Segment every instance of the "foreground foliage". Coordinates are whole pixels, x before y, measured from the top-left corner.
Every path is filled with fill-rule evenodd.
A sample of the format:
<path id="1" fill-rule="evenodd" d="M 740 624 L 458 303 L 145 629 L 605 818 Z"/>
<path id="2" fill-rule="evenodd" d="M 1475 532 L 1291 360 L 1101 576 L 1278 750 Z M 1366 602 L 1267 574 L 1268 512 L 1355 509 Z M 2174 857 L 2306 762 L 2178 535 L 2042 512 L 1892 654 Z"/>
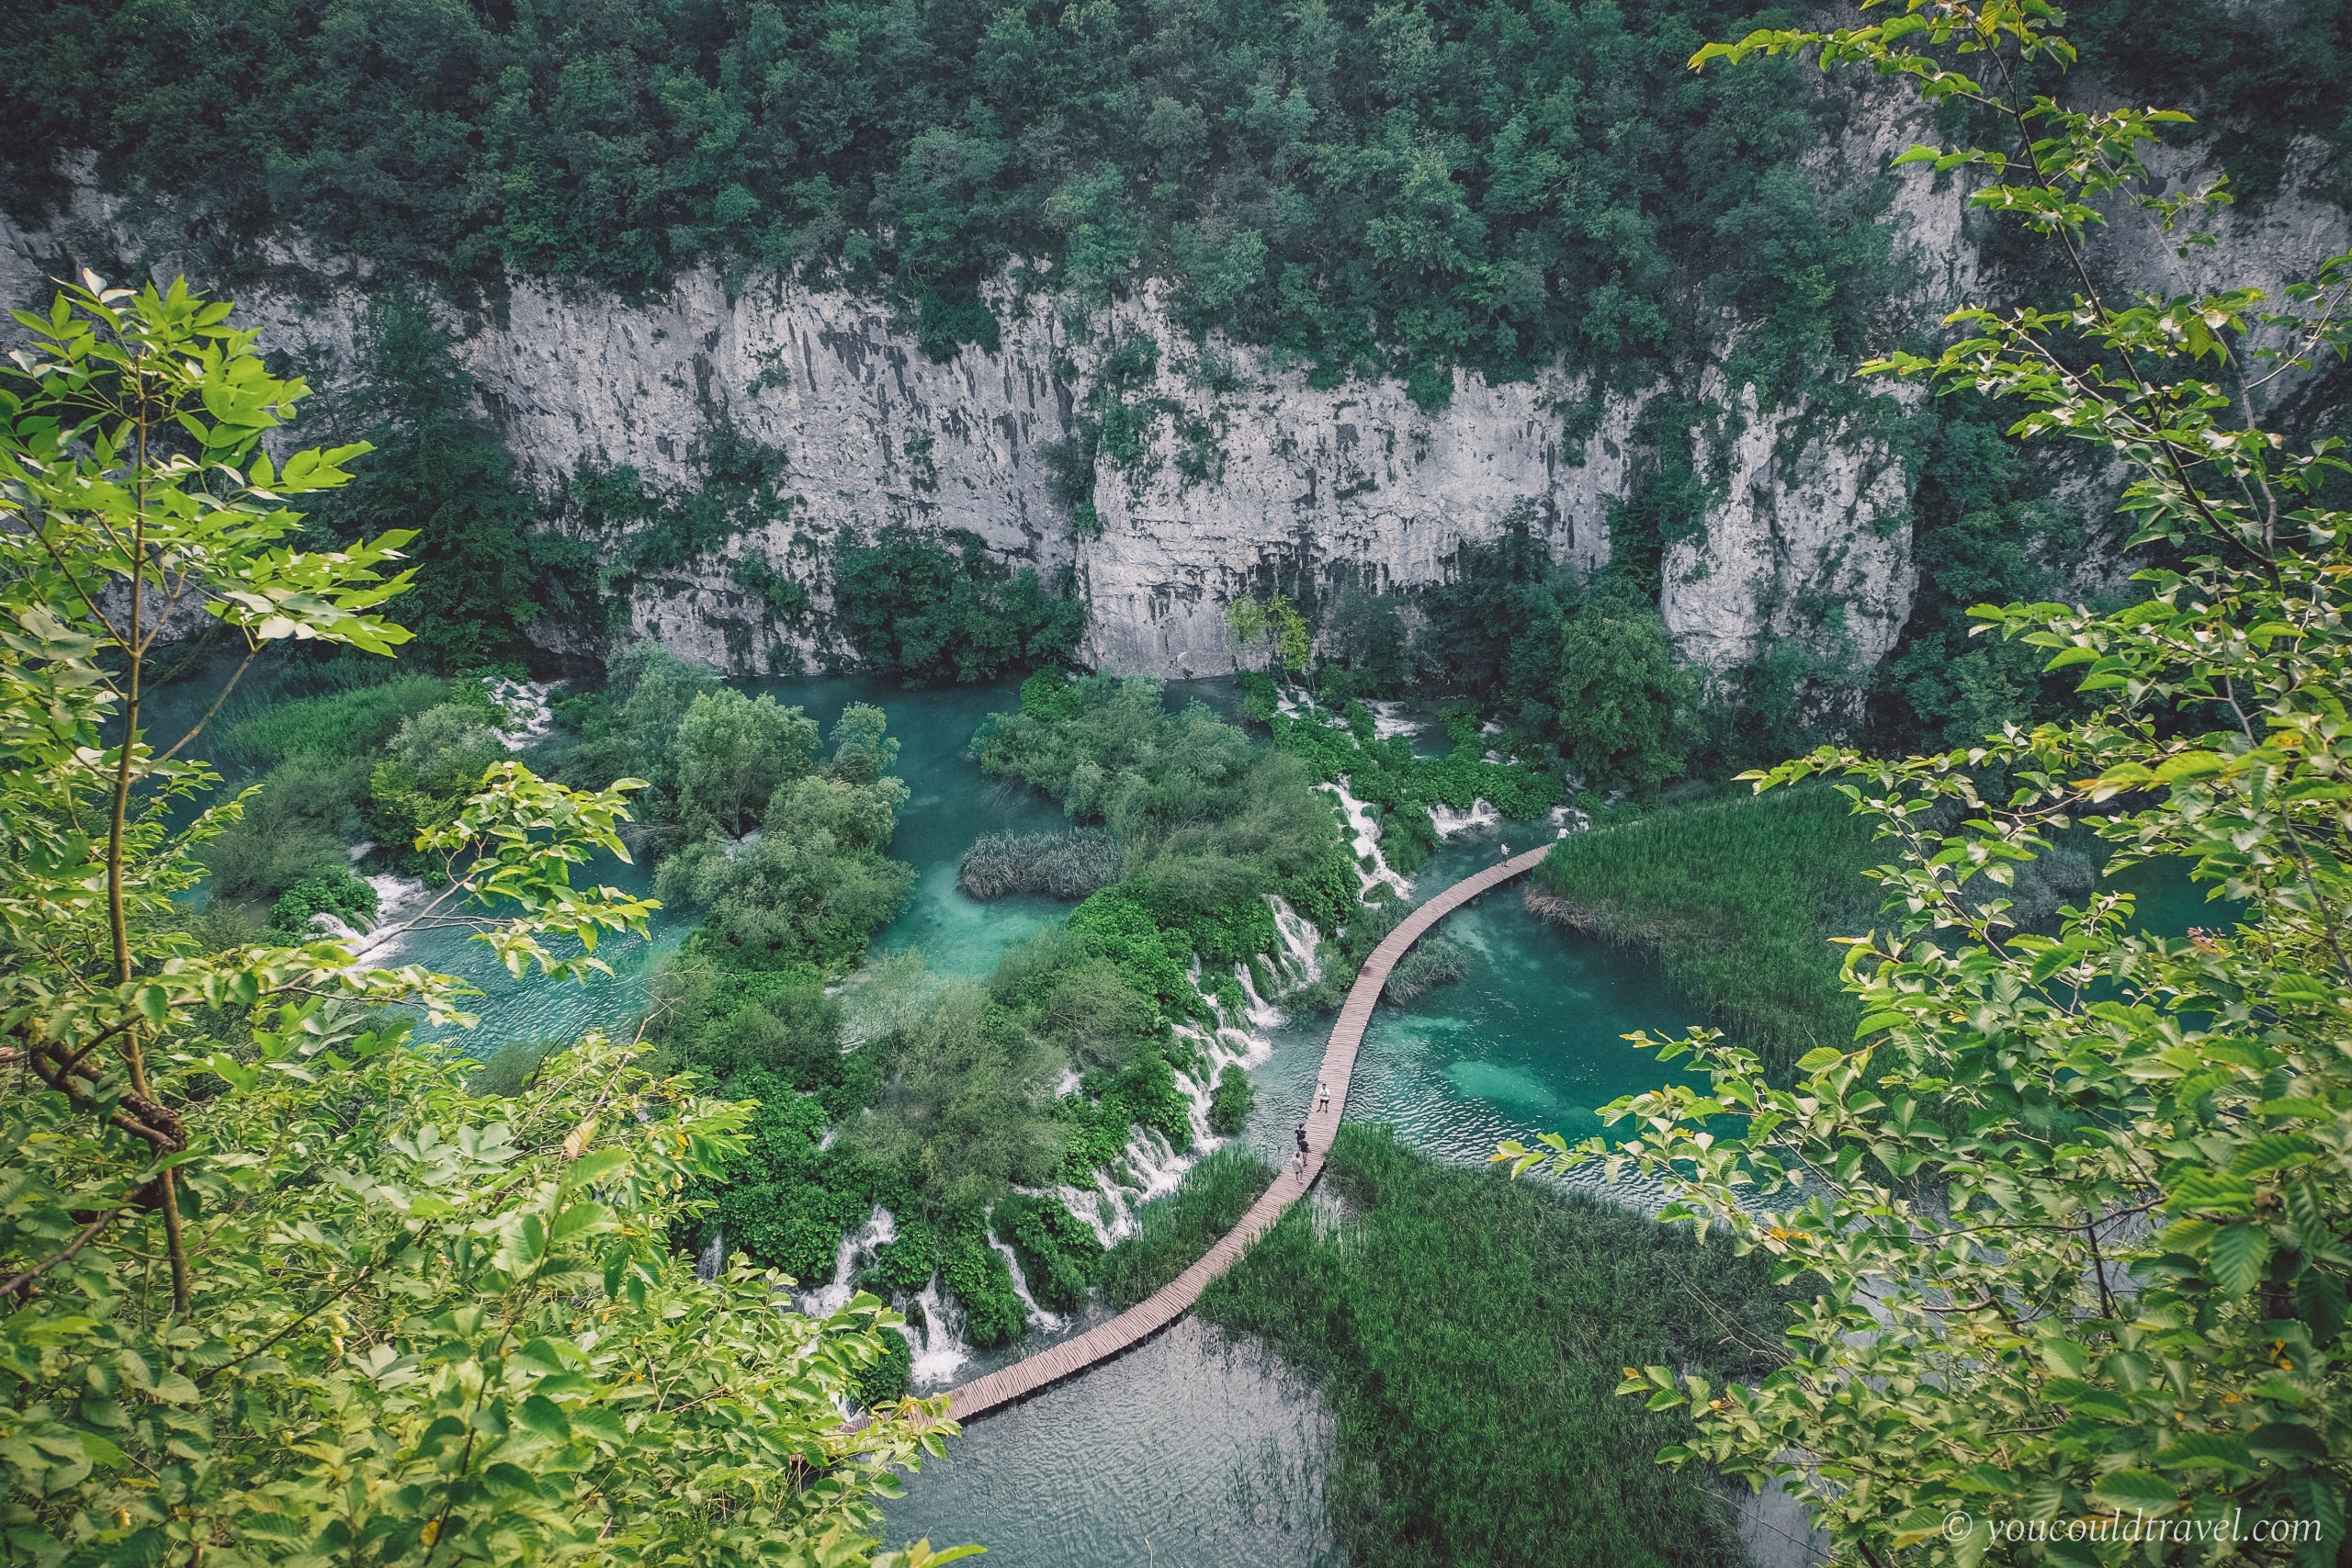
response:
<path id="1" fill-rule="evenodd" d="M 2346 471 L 2333 440 L 2299 449 L 2258 423 L 2258 411 L 2346 342 L 2352 256 L 2277 299 L 2248 290 L 2119 303 L 2101 298 L 2081 257 L 2085 230 L 2107 210 L 2168 228 L 2192 220 L 2212 190 L 2167 191 L 2139 162 L 2175 114 L 2125 109 L 2082 115 L 2011 85 L 2020 64 L 2064 65 L 2073 53 L 2041 5 L 1930 6 L 1916 0 L 1882 23 L 1831 32 L 1762 32 L 1698 60 L 1801 50 L 1913 79 L 1928 97 L 2019 132 L 2018 146 L 1914 151 L 1980 179 L 1975 204 L 2015 215 L 2055 247 L 2081 290 L 2064 310 L 1961 312 L 1962 340 L 1933 358 L 1899 354 L 1879 367 L 2024 400 L 2018 434 L 2076 436 L 2133 468 L 2123 505 L 2142 546 L 2164 547 L 2178 568 L 2142 571 L 2144 601 L 2113 615 L 2051 604 L 1977 607 L 1983 627 L 2080 675 L 2088 715 L 1894 763 L 1827 750 L 1760 776 L 1769 789 L 1827 774 L 1890 845 L 1883 931 L 1854 940 L 1846 964 L 1856 1039 L 1808 1052 L 1792 1088 L 1774 1088 L 1757 1055 L 1702 1032 L 1661 1052 L 1693 1058 L 1712 1082 L 1635 1097 L 1609 1111 L 1637 1134 L 1621 1149 L 1503 1150 L 1522 1167 L 1549 1158 L 1641 1167 L 1674 1186 L 1679 1213 L 1822 1282 L 1790 1324 L 1791 1365 L 1752 1385 L 1649 1366 L 1625 1390 L 1696 1415 L 1698 1437 L 1666 1454 L 1791 1483 L 1849 1561 L 2192 1560 L 2340 1562 L 2352 1481 L 2347 1286 L 2352 1284 L 2352 740 L 2343 697 L 2352 687 L 2352 518 L 2325 499 Z M 2136 930 L 2131 896 L 2108 884 L 2065 911 L 2055 935 L 2021 930 L 2005 891 L 2077 823 L 2108 842 L 2109 871 L 2174 856 L 2237 919 L 2175 940 Z"/>
<path id="2" fill-rule="evenodd" d="M 306 388 L 271 376 L 224 304 L 89 283 L 18 321 L 35 336 L 0 390 L 0 1066 L 11 1079 L 0 1125 L 0 1551 L 11 1562 L 865 1562 L 889 1466 L 936 1450 L 941 1427 L 913 1406 L 846 1434 L 834 1402 L 885 1354 L 871 1299 L 822 1324 L 775 1314 L 772 1280 L 743 1271 L 704 1284 L 665 1247 L 683 1187 L 741 1145 L 743 1120 L 598 1038 L 544 1062 L 514 1098 L 478 1100 L 454 1060 L 409 1046 L 390 1003 L 458 1019 L 457 983 L 415 970 L 365 970 L 338 941 L 199 940 L 175 900 L 203 878 L 196 852 L 234 825 L 251 796 L 209 800 L 219 776 L 187 754 L 209 712 L 159 751 L 143 713 L 150 660 L 175 610 L 214 616 L 254 655 L 291 639 L 386 654 L 408 636 L 379 607 L 406 585 L 396 532 L 331 552 L 304 551 L 290 499 L 337 487 L 364 449 L 263 451 Z M 598 939 L 644 930 L 650 903 L 570 878 L 593 853 L 618 853 L 629 779 L 590 792 L 548 784 L 510 760 L 481 771 L 414 841 L 437 865 L 441 888 L 409 922 L 468 929 L 516 973 L 551 979 L 599 971 Z M 352 908 L 344 888 L 311 887 L 332 908 Z"/>

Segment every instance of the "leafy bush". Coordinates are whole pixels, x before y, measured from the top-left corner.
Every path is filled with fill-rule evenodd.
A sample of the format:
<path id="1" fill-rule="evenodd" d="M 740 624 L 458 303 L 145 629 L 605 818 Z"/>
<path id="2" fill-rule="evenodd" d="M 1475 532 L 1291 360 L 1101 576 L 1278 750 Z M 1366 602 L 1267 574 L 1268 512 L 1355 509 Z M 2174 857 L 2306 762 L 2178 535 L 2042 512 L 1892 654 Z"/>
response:
<path id="1" fill-rule="evenodd" d="M 314 918 L 322 913 L 335 916 L 355 930 L 366 930 L 378 914 L 379 901 L 376 889 L 345 868 L 310 876 L 296 881 L 281 895 L 273 908 L 266 931 L 288 942 L 310 940 Z"/>
<path id="2" fill-rule="evenodd" d="M 822 973 L 812 964 L 752 972 L 728 968 L 703 953 L 687 950 L 667 959 L 656 973 L 646 1035 L 667 1065 L 696 1071 L 725 1092 L 747 1074 L 767 1074 L 801 1092 L 828 1095 L 844 1084 L 847 1062 L 842 1048 L 842 1009 L 826 991 Z"/>
<path id="3" fill-rule="evenodd" d="M 901 1215 L 897 1218 L 894 1236 L 878 1246 L 860 1285 L 866 1288 L 879 1287 L 884 1293 L 910 1297 L 920 1293 L 939 1271 L 942 1253 L 939 1234 L 930 1223 L 919 1217 Z"/>
<path id="4" fill-rule="evenodd" d="M 1207 1116 L 1211 1131 L 1222 1138 L 1233 1136 L 1242 1132 L 1255 1101 L 1255 1087 L 1246 1072 L 1238 1066 L 1227 1065 L 1221 1072 L 1215 1086 Z"/>
<path id="5" fill-rule="evenodd" d="M 1057 1197 L 1017 1193 L 997 1203 L 990 1217 L 997 1235 L 1017 1254 L 1030 1294 L 1047 1309 L 1067 1314 L 1076 1311 L 1087 1298 L 1092 1269 L 1104 1249 L 1094 1233 L 1073 1216 Z"/>
<path id="6" fill-rule="evenodd" d="M 868 1409 L 905 1398 L 911 1389 L 912 1350 L 904 1334 L 897 1328 L 882 1328 L 877 1335 L 881 1349 L 873 1363 L 861 1371 L 854 1381 L 854 1400 L 859 1406 Z"/>
<path id="7" fill-rule="evenodd" d="M 975 1219 L 947 1227 L 942 1234 L 941 1279 L 947 1294 L 961 1307 L 964 1318 L 963 1334 L 967 1341 L 978 1348 L 997 1348 L 1012 1343 L 1026 1335 L 1026 1310 L 1012 1287 L 1009 1268 L 1003 1256 L 988 1244 L 984 1224 Z"/>
<path id="8" fill-rule="evenodd" d="M 833 598 L 837 628 L 868 668 L 921 680 L 988 681 L 1008 671 L 1062 663 L 1072 656 L 1083 629 L 1084 606 L 1066 593 L 1049 592 L 1033 570 L 1015 573 L 994 559 L 976 535 L 960 535 L 956 551 L 902 527 L 891 527 L 874 539 L 852 538 L 838 546 L 833 563 Z"/>
<path id="9" fill-rule="evenodd" d="M 361 827 L 357 806 L 368 774 L 364 760 L 321 761 L 300 757 L 272 769 L 243 805 L 242 816 L 200 850 L 213 897 L 269 903 L 303 878 L 348 872 L 346 846 Z"/>
<path id="10" fill-rule="evenodd" d="M 755 841 L 729 844 L 706 839 L 664 860 L 656 877 L 660 897 L 707 911 L 690 944 L 729 968 L 766 971 L 805 965 L 838 972 L 862 957 L 873 931 L 898 914 L 913 889 L 913 870 L 885 852 L 908 791 L 901 781 L 877 773 L 896 751 L 879 734 L 879 710 L 854 708 L 834 725 L 834 754 L 820 772 L 799 773 L 797 710 L 774 710 L 771 729 L 786 754 L 770 761 L 784 777 L 759 818 L 766 826 Z M 684 712 L 757 714 L 757 704 L 729 711 L 696 694 Z M 622 710 L 625 716 L 648 695 L 642 682 Z M 694 776 L 695 764 L 681 763 L 676 777 Z"/>
<path id="11" fill-rule="evenodd" d="M 402 721 L 386 748 L 388 760 L 403 770 L 421 794 L 446 800 L 470 793 L 490 765 L 508 755 L 499 730 L 472 705 L 445 702 Z"/>
<path id="12" fill-rule="evenodd" d="M 727 687 L 695 694 L 678 722 L 673 744 L 677 757 L 677 813 L 690 833 L 720 832 L 739 838 L 761 822 L 781 784 L 807 774 L 818 748 L 819 728 L 797 708 L 780 708 L 770 695 L 752 699 Z"/>

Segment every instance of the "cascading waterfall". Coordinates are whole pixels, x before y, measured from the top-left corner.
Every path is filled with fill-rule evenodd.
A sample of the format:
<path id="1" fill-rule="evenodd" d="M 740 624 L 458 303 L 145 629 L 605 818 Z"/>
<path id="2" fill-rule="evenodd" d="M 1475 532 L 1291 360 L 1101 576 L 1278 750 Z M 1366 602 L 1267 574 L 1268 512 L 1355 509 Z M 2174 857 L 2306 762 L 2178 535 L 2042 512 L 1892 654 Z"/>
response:
<path id="1" fill-rule="evenodd" d="M 1318 930 L 1278 896 L 1269 895 L 1267 899 L 1284 948 L 1284 953 L 1276 959 L 1277 964 L 1285 965 L 1303 983 L 1312 983 L 1321 973 L 1318 953 L 1321 937 Z"/>
<path id="2" fill-rule="evenodd" d="M 508 715 L 513 726 L 503 733 L 503 745 L 510 751 L 521 751 L 545 739 L 553 732 L 554 718 L 550 698 L 554 684 L 497 678 L 488 682 L 487 694 Z"/>
<path id="3" fill-rule="evenodd" d="M 1245 1015 L 1248 1022 L 1257 1029 L 1263 1030 L 1280 1026 L 1284 1021 L 1283 1013 L 1259 994 L 1249 964 L 1236 964 L 1235 973 L 1245 1000 Z"/>
<path id="4" fill-rule="evenodd" d="M 1189 1026 L 1178 1026 L 1173 1032 L 1178 1037 L 1193 1042 L 1205 1061 L 1206 1086 L 1188 1071 L 1179 1069 L 1173 1074 L 1176 1087 L 1186 1098 L 1194 1150 L 1204 1150 L 1217 1141 L 1208 1123 L 1211 1088 L 1220 1068 L 1222 1054 L 1214 1039 Z"/>
<path id="5" fill-rule="evenodd" d="M 990 1235 L 989 1238 L 989 1245 L 1003 1257 L 1008 1267 L 1012 1289 L 1023 1305 L 1028 1322 L 1045 1332 L 1056 1332 L 1064 1325 L 1064 1318 L 1042 1307 L 1035 1299 L 1026 1284 L 1024 1274 L 1017 1256 L 1008 1245 Z"/>
<path id="6" fill-rule="evenodd" d="M 1411 882 L 1391 868 L 1380 852 L 1378 830 L 1367 806 L 1352 795 L 1345 779 L 1315 786 L 1336 796 L 1352 837 L 1351 849 L 1360 884 L 1359 897 L 1368 896 L 1373 888 L 1385 883 L 1401 897 L 1410 896 Z M 1366 859 L 1372 863 L 1369 871 L 1364 868 Z"/>
<path id="7" fill-rule="evenodd" d="M 1468 813 L 1457 812 L 1442 805 L 1434 805 L 1429 807 L 1433 829 L 1442 840 L 1469 829 L 1492 826 L 1501 821 L 1500 812 L 1491 804 L 1481 797 L 1475 800 Z"/>
<path id="8" fill-rule="evenodd" d="M 803 1313 L 814 1316 L 827 1316 L 845 1306 L 854 1292 L 857 1264 L 895 1236 L 895 1220 L 890 1212 L 877 1204 L 872 1211 L 865 1225 L 856 1232 L 844 1235 L 837 1250 L 832 1282 L 799 1295 L 797 1303 Z"/>
<path id="9" fill-rule="evenodd" d="M 695 1265 L 696 1278 L 707 1282 L 716 1280 L 724 1269 L 727 1258 L 723 1227 L 716 1227 L 710 1240 L 698 1257 Z"/>
<path id="10" fill-rule="evenodd" d="M 1125 1168 L 1132 1179 L 1123 1184 L 1136 1194 L 1137 1203 L 1173 1191 L 1193 1162 L 1193 1156 L 1178 1154 L 1166 1137 L 1156 1129 L 1136 1126 L 1123 1154 Z"/>
<path id="11" fill-rule="evenodd" d="M 1367 701 L 1366 707 L 1373 714 L 1374 739 L 1381 739 L 1418 734 L 1425 726 L 1420 721 L 1408 716 L 1403 703 L 1393 701 Z"/>
<path id="12" fill-rule="evenodd" d="M 960 1367 L 970 1358 L 971 1349 L 962 1337 L 960 1317 L 943 1299 L 935 1280 L 927 1282 L 915 1298 L 921 1322 L 909 1324 L 912 1385 L 917 1389 L 936 1387 L 952 1381 Z"/>

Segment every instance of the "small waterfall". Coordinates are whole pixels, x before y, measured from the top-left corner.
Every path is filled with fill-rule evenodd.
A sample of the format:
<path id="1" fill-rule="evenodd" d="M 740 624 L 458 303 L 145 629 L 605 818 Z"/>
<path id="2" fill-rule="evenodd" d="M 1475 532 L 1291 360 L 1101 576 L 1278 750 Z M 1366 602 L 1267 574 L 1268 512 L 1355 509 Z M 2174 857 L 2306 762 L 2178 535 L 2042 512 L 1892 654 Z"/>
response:
<path id="1" fill-rule="evenodd" d="M 1272 1042 L 1264 1036 L 1236 1029 L 1225 1029 L 1218 1032 L 1216 1043 L 1220 1066 L 1227 1065 L 1238 1066 L 1246 1070 L 1260 1065 L 1272 1055 Z"/>
<path id="2" fill-rule="evenodd" d="M 942 1297 L 935 1280 L 926 1283 L 914 1300 L 921 1317 L 920 1326 L 910 1323 L 909 1336 L 912 1354 L 911 1384 L 917 1389 L 933 1388 L 950 1382 L 959 1368 L 970 1358 L 971 1350 L 961 1336 L 960 1322 Z"/>
<path id="3" fill-rule="evenodd" d="M 1419 721 L 1407 716 L 1404 703 L 1393 701 L 1368 701 L 1365 705 L 1373 715 L 1374 738 L 1380 739 L 1418 734 L 1425 726 Z"/>
<path id="4" fill-rule="evenodd" d="M 710 1240 L 698 1257 L 695 1266 L 696 1278 L 707 1282 L 717 1280 L 724 1270 L 727 1259 L 723 1227 L 715 1228 Z"/>
<path id="5" fill-rule="evenodd" d="M 1276 962 L 1287 964 L 1303 983 L 1310 983 L 1321 975 L 1317 953 L 1321 937 L 1317 929 L 1279 897 L 1270 895 L 1267 898 L 1285 950 Z"/>
<path id="6" fill-rule="evenodd" d="M 1442 805 L 1434 805 L 1429 807 L 1433 829 L 1441 839 L 1472 829 L 1495 825 L 1502 820 L 1497 808 L 1482 797 L 1475 800 L 1472 808 L 1466 813 L 1458 813 Z"/>
<path id="7" fill-rule="evenodd" d="M 410 908 L 426 902 L 428 894 L 422 881 L 386 872 L 363 878 L 378 897 L 378 914 L 368 929 L 362 932 L 329 911 L 314 914 L 310 925 L 313 937 L 323 936 L 341 942 L 352 955 L 354 965 L 385 960 L 397 951 L 405 933 L 399 930 Z"/>
<path id="8" fill-rule="evenodd" d="M 1245 1000 L 1245 1016 L 1250 1024 L 1261 1030 L 1277 1027 L 1284 1021 L 1284 1016 L 1280 1010 L 1263 998 L 1257 990 L 1249 964 L 1236 964 L 1235 972 Z"/>
<path id="9" fill-rule="evenodd" d="M 1380 851 L 1377 829 L 1365 804 L 1352 795 L 1344 780 L 1315 786 L 1336 796 L 1353 839 L 1351 847 L 1360 885 L 1359 897 L 1368 896 L 1372 888 L 1385 882 L 1399 897 L 1409 897 L 1411 882 L 1389 867 Z M 1374 868 L 1367 872 L 1362 863 L 1368 858 Z"/>
<path id="10" fill-rule="evenodd" d="M 1107 1226 L 1114 1238 L 1123 1237 L 1134 1231 L 1136 1222 L 1124 1192 L 1112 1179 L 1108 1172 L 1097 1170 L 1096 1175 L 1097 1189 L 1108 1201 L 1113 1212 Z"/>
<path id="11" fill-rule="evenodd" d="M 1102 1206 L 1101 1190 L 1094 1189 L 1082 1190 L 1064 1183 L 1037 1195 L 1050 1197 L 1060 1202 L 1078 1221 L 1088 1227 L 1105 1248 L 1115 1243 L 1123 1233 L 1102 1218 L 1101 1212 Z M 1016 1192 L 1028 1190 L 1015 1187 Z"/>
<path id="12" fill-rule="evenodd" d="M 1188 1104 L 1188 1118 L 1193 1135 L 1193 1145 L 1196 1151 L 1204 1151 L 1219 1141 L 1212 1131 L 1208 1119 L 1211 1091 L 1188 1073 L 1180 1071 L 1173 1076 L 1176 1086 L 1186 1098 Z M 1215 1055 L 1211 1053 L 1207 1070 L 1213 1083 L 1216 1068 Z"/>
<path id="13" fill-rule="evenodd" d="M 1027 1287 L 1024 1275 L 1017 1256 L 1009 1246 L 991 1235 L 989 1238 L 990 1246 L 1003 1257 L 1008 1268 L 1013 1291 L 1024 1306 L 1028 1321 L 1045 1332 L 1052 1333 L 1062 1327 L 1065 1320 L 1058 1314 L 1046 1311 L 1036 1302 Z"/>
<path id="14" fill-rule="evenodd" d="M 553 687 L 551 683 L 514 681 L 501 678 L 487 682 L 488 694 L 508 715 L 511 727 L 503 732 L 503 744 L 510 752 L 523 750 L 551 735 L 554 724 L 550 696 Z"/>
<path id="15" fill-rule="evenodd" d="M 890 1212 L 877 1204 L 872 1211 L 866 1224 L 859 1231 L 844 1235 L 838 1247 L 831 1283 L 799 1294 L 797 1303 L 804 1314 L 813 1316 L 828 1316 L 845 1306 L 854 1292 L 857 1263 L 895 1236 L 895 1220 Z"/>
<path id="16" fill-rule="evenodd" d="M 1125 1185 L 1136 1193 L 1138 1202 L 1174 1190 L 1194 1156 L 1177 1154 L 1167 1138 L 1156 1129 L 1139 1126 L 1131 1129 L 1132 1135 L 1123 1154 L 1127 1168 L 1135 1179 Z"/>

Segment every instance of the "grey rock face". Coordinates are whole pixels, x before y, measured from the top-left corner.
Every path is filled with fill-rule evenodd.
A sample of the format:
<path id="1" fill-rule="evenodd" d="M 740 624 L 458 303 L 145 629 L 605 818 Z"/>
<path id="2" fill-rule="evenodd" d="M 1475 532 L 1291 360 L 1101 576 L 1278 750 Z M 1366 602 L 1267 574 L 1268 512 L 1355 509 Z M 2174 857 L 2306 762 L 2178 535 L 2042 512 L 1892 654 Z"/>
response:
<path id="1" fill-rule="evenodd" d="M 1235 597 L 1284 582 L 1405 590 L 1444 581 L 1460 551 L 1522 523 L 1557 561 L 1588 571 L 1609 559 L 1611 518 L 1635 481 L 1634 420 L 1658 388 L 1598 392 L 1577 367 L 1560 365 L 1511 385 L 1458 373 L 1446 406 L 1426 412 L 1393 380 L 1322 389 L 1257 350 L 1185 342 L 1146 292 L 1073 333 L 1046 301 L 1001 300 L 1001 344 L 935 363 L 873 301 L 761 276 L 733 288 L 700 270 L 649 302 L 518 279 L 494 319 L 452 320 L 459 353 L 526 479 L 552 494 L 581 470 L 628 468 L 657 496 L 696 486 L 715 442 L 749 442 L 782 461 L 783 514 L 735 536 L 707 557 L 637 576 L 624 612 L 628 628 L 719 669 L 753 673 L 831 652 L 829 559 L 841 536 L 889 525 L 975 536 L 1001 562 L 1073 582 L 1091 610 L 1085 655 L 1103 669 L 1168 675 L 1220 673 L 1236 664 L 1224 613 Z M 1878 437 L 1723 382 L 1716 344 L 1694 344 L 1685 376 L 1713 421 L 1690 436 L 1711 498 L 1701 529 L 1667 546 L 1659 607 L 1683 656 L 1709 670 L 1729 670 L 1784 642 L 1865 669 L 1893 649 L 1912 604 L 1911 474 Z M 2345 212 L 2289 190 L 2261 212 L 2230 217 L 2219 250 L 2179 258 L 2165 237 L 2119 224 L 2102 239 L 2104 264 L 2150 286 L 2296 276 L 2352 241 Z M 266 276 L 236 285 L 242 317 L 331 393 L 356 359 L 370 287 L 363 267 L 326 264 L 287 243 Z M 1915 168 L 1886 175 L 1896 256 L 1911 284 L 1888 308 L 1889 333 L 1931 321 L 1984 287 L 1958 194 Z M 180 254 L 86 184 L 70 214 L 42 231 L 0 225 L 0 295 L 28 303 L 69 260 L 176 272 Z M 1141 421 L 1133 445 L 1097 456 L 1091 479 L 1098 526 L 1081 530 L 1063 476 L 1114 344 L 1153 344 L 1156 365 L 1117 390 Z M 1876 166 L 1926 130 L 1900 115 L 1862 112 L 1819 162 L 1824 180 Z M 816 614 L 786 622 L 751 581 L 796 583 Z"/>

